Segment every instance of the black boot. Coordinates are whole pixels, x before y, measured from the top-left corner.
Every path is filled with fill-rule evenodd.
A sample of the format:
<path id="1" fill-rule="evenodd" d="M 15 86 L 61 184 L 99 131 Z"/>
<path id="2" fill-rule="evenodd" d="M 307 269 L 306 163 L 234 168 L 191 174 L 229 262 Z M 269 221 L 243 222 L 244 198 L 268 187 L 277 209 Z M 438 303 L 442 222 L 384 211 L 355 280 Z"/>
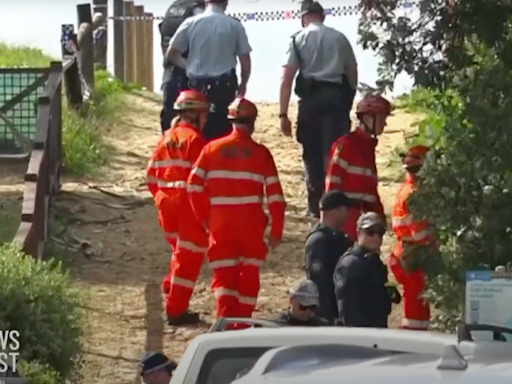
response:
<path id="1" fill-rule="evenodd" d="M 185 311 L 179 315 L 174 317 L 167 317 L 167 324 L 171 326 L 194 325 L 198 325 L 201 321 L 198 314 L 188 310 L 186 311 Z"/>

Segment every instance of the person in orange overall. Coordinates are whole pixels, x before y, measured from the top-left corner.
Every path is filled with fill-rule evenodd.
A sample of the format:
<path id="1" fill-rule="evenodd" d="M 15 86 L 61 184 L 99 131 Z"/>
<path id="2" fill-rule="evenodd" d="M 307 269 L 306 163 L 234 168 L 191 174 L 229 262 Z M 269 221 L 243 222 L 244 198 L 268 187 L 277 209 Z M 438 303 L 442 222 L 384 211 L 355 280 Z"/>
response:
<path id="1" fill-rule="evenodd" d="M 421 267 L 408 272 L 404 267 L 401 259 L 404 254 L 404 246 L 425 245 L 431 245 L 435 248 L 435 239 L 429 230 L 430 224 L 423 220 L 416 220 L 407 207 L 407 200 L 414 190 L 417 182 L 417 174 L 420 169 L 429 150 L 428 146 L 412 146 L 403 157 L 402 162 L 407 172 L 406 178 L 397 195 L 392 214 L 392 225 L 397 241 L 396 245 L 389 259 L 390 268 L 398 283 L 403 285 L 403 312 L 402 327 L 406 329 L 427 330 L 429 326 L 430 316 L 429 305 L 422 296 L 426 288 L 425 279 Z M 411 258 L 420 256 L 412 254 Z M 410 250 L 414 252 L 414 248 Z"/>
<path id="2" fill-rule="evenodd" d="M 174 106 L 179 115 L 172 128 L 165 132 L 158 144 L 152 156 L 147 169 L 147 185 L 153 196 L 158 212 L 159 222 L 165 234 L 165 238 L 172 248 L 172 254 L 169 274 L 162 283 L 162 289 L 166 295 L 166 311 L 169 325 L 197 324 L 200 316 L 188 310 L 190 299 L 208 247 L 208 235 L 205 229 L 196 219 L 189 204 L 186 187 L 187 178 L 205 143 L 201 131 L 205 125 L 210 106 L 203 94 L 193 90 L 180 92 Z"/>
<path id="3" fill-rule="evenodd" d="M 260 286 L 259 272 L 265 260 L 268 248 L 275 249 L 280 243 L 282 238 L 286 204 L 273 157 L 268 149 L 251 138 L 257 116 L 257 107 L 246 98 L 237 98 L 229 107 L 229 118 L 233 125 L 233 130 L 231 134 L 208 143 L 201 153 L 188 179 L 189 199 L 198 220 L 210 231 L 210 247 L 208 251 L 209 266 L 213 271 L 212 289 L 216 300 L 215 318 L 226 317 L 251 317 L 256 304 Z M 267 243 L 263 240 L 268 221 L 264 208 L 265 195 L 271 219 L 270 233 Z"/>
<path id="4" fill-rule="evenodd" d="M 357 233 L 356 224 L 359 217 L 362 213 L 372 211 L 378 213 L 386 224 L 384 210 L 378 192 L 378 184 L 375 151 L 379 136 L 383 133 L 387 118 L 391 113 L 392 108 L 390 102 L 378 95 L 368 95 L 361 100 L 357 106 L 357 115 L 359 122 L 355 130 L 337 140 L 333 145 L 331 151 L 331 158 L 327 173 L 325 191 L 340 190 L 355 203 L 349 210 L 344 224 L 340 230 L 349 236 L 353 241 L 357 241 Z"/>

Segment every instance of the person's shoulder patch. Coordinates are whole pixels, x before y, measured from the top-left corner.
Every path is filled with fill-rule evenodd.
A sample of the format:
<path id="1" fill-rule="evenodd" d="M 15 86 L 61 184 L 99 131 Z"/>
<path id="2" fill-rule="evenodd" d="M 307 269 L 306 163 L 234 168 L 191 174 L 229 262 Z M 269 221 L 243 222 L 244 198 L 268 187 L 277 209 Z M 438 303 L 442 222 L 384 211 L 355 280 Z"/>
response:
<path id="1" fill-rule="evenodd" d="M 323 266 L 323 265 L 320 261 L 316 260 L 311 263 L 311 271 L 317 273 L 318 273 L 322 270 Z"/>

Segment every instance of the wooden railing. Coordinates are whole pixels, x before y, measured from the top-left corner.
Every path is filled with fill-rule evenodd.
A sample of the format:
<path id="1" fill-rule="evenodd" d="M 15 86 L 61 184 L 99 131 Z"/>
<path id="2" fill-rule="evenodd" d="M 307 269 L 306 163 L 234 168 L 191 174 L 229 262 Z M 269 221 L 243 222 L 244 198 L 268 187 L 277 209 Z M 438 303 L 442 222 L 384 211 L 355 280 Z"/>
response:
<path id="1" fill-rule="evenodd" d="M 27 170 L 24 179 L 24 190 L 20 225 L 14 239 L 24 252 L 38 259 L 43 259 L 47 239 L 51 204 L 61 188 L 61 173 L 63 156 L 62 139 L 62 109 L 63 85 L 68 108 L 83 112 L 88 109 L 81 106 L 94 91 L 94 66 L 106 68 L 107 46 L 106 39 L 108 12 L 108 0 L 93 0 L 93 7 L 87 3 L 77 5 L 78 24 L 75 32 L 74 24 L 62 25 L 62 46 L 63 62 L 51 62 L 43 93 L 38 99 L 36 133 L 33 141 Z M 116 77 L 127 83 L 135 83 L 153 90 L 153 15 L 144 12 L 144 6 L 135 6 L 132 1 L 115 0 L 114 9 L 114 36 Z M 93 34 L 98 30 L 96 42 Z"/>
<path id="2" fill-rule="evenodd" d="M 52 201 L 60 190 L 60 183 L 63 153 L 62 146 L 62 89 L 64 77 L 69 88 L 75 91 L 68 96 L 73 97 L 75 104 L 81 97 L 81 90 L 77 59 L 72 58 L 64 62 L 52 62 L 50 68 L 43 95 L 38 98 L 36 134 L 32 144 L 32 149 L 28 166 L 24 180 L 24 190 L 20 225 L 13 241 L 22 248 L 24 252 L 38 259 L 43 258 L 48 232 L 49 212 Z"/>

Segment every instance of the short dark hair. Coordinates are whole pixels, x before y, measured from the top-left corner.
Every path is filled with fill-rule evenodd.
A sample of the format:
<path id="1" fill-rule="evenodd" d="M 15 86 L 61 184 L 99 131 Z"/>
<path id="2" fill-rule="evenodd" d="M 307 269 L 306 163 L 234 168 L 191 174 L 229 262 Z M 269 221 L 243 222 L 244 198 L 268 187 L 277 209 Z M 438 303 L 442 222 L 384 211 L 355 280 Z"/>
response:
<path id="1" fill-rule="evenodd" d="M 325 15 L 324 14 L 324 9 L 320 3 L 316 1 L 310 0 L 304 0 L 301 5 L 301 15 L 303 16 L 309 14 Z"/>

